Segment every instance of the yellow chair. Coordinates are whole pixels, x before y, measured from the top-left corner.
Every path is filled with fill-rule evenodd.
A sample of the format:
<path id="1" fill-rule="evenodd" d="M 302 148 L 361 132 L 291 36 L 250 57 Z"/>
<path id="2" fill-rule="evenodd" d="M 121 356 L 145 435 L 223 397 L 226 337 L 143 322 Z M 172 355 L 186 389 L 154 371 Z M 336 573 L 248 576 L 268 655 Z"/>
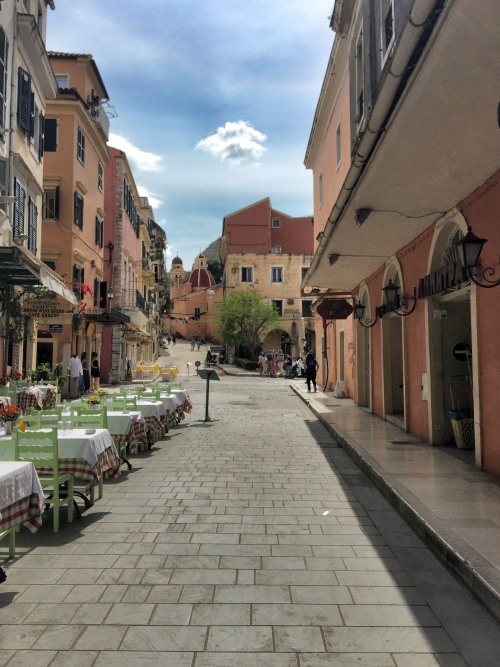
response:
<path id="1" fill-rule="evenodd" d="M 68 523 L 73 521 L 73 476 L 69 473 L 60 474 L 59 469 L 57 427 L 46 430 L 21 432 L 17 430 L 14 435 L 16 459 L 22 461 L 30 461 L 38 468 L 48 468 L 53 472 L 49 473 L 38 472 L 39 478 L 44 492 L 46 505 L 53 506 L 53 526 L 54 532 L 59 532 L 60 506 L 67 505 L 67 511 Z M 60 489 L 64 483 L 66 488 Z M 65 493 L 61 497 L 61 491 Z"/>

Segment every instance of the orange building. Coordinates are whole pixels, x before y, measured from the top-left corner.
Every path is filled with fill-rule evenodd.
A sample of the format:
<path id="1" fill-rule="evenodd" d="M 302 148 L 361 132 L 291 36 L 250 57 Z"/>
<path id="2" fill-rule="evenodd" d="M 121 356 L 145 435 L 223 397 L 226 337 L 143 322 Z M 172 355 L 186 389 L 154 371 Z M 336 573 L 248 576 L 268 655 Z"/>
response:
<path id="1" fill-rule="evenodd" d="M 37 360 L 51 362 L 62 361 L 65 368 L 72 353 L 99 351 L 101 346 L 101 327 L 87 320 L 87 314 L 105 306 L 106 290 L 104 279 L 104 170 L 108 160 L 106 147 L 109 125 L 104 106 L 109 97 L 96 64 L 91 55 L 49 52 L 49 57 L 58 85 L 58 97 L 48 104 L 45 122 L 45 142 L 42 253 L 43 260 L 54 270 L 61 274 L 77 296 L 79 303 L 72 312 L 53 318 L 39 321 L 37 344 Z"/>

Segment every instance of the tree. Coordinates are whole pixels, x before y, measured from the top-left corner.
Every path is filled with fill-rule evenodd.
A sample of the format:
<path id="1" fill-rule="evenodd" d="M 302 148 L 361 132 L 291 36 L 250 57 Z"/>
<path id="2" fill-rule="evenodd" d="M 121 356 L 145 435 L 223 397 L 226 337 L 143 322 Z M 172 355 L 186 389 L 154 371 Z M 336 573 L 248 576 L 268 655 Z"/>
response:
<path id="1" fill-rule="evenodd" d="M 220 336 L 224 344 L 236 346 L 242 344 L 250 351 L 251 359 L 255 360 L 261 344 L 261 335 L 273 325 L 280 321 L 281 317 L 274 308 L 264 302 L 257 293 L 250 290 L 239 292 L 234 291 L 223 301 L 218 305 L 217 318 Z"/>

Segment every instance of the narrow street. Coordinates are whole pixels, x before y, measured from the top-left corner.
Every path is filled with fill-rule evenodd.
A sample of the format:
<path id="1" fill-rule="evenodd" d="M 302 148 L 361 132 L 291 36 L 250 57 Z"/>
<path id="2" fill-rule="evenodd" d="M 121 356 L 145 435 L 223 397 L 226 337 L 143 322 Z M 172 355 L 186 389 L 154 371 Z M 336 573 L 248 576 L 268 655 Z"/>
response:
<path id="1" fill-rule="evenodd" d="M 54 536 L 48 519 L 37 535 L 21 531 L 16 562 L 7 566 L 8 581 L 0 587 L 0 665 L 41 667 L 46 665 L 200 667 L 310 667 L 363 665 L 372 667 L 497 666 L 500 653 L 500 628 L 412 533 L 291 389 L 289 381 L 225 376 L 210 384 L 210 422 L 205 423 L 205 381 L 183 373 L 182 379 L 192 398 L 194 411 L 149 453 L 134 457 L 131 472 L 123 466 L 121 479 L 105 482 L 104 497 L 69 527 L 63 518 L 60 534 Z M 204 357 L 203 348 L 191 361 Z"/>

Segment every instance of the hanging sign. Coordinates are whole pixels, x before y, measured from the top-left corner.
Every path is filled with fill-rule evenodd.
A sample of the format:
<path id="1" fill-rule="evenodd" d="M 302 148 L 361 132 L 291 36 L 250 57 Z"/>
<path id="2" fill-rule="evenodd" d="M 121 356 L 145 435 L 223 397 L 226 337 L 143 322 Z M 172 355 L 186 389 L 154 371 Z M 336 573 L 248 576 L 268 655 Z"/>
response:
<path id="1" fill-rule="evenodd" d="M 22 308 L 23 314 L 30 317 L 47 318 L 56 317 L 66 312 L 65 308 L 60 303 L 53 299 L 36 298 L 23 301 Z"/>
<path id="2" fill-rule="evenodd" d="M 323 318 L 329 320 L 339 320 L 346 319 L 353 311 L 353 306 L 344 298 L 340 299 L 325 299 L 320 303 L 316 309 L 317 313 Z"/>
<path id="3" fill-rule="evenodd" d="M 423 278 L 419 279 L 418 298 L 427 298 L 433 295 L 444 291 L 448 289 L 453 289 L 458 287 L 463 283 L 467 282 L 468 278 L 467 273 L 463 266 L 458 262 L 454 262 L 443 266 L 437 269 Z"/>

